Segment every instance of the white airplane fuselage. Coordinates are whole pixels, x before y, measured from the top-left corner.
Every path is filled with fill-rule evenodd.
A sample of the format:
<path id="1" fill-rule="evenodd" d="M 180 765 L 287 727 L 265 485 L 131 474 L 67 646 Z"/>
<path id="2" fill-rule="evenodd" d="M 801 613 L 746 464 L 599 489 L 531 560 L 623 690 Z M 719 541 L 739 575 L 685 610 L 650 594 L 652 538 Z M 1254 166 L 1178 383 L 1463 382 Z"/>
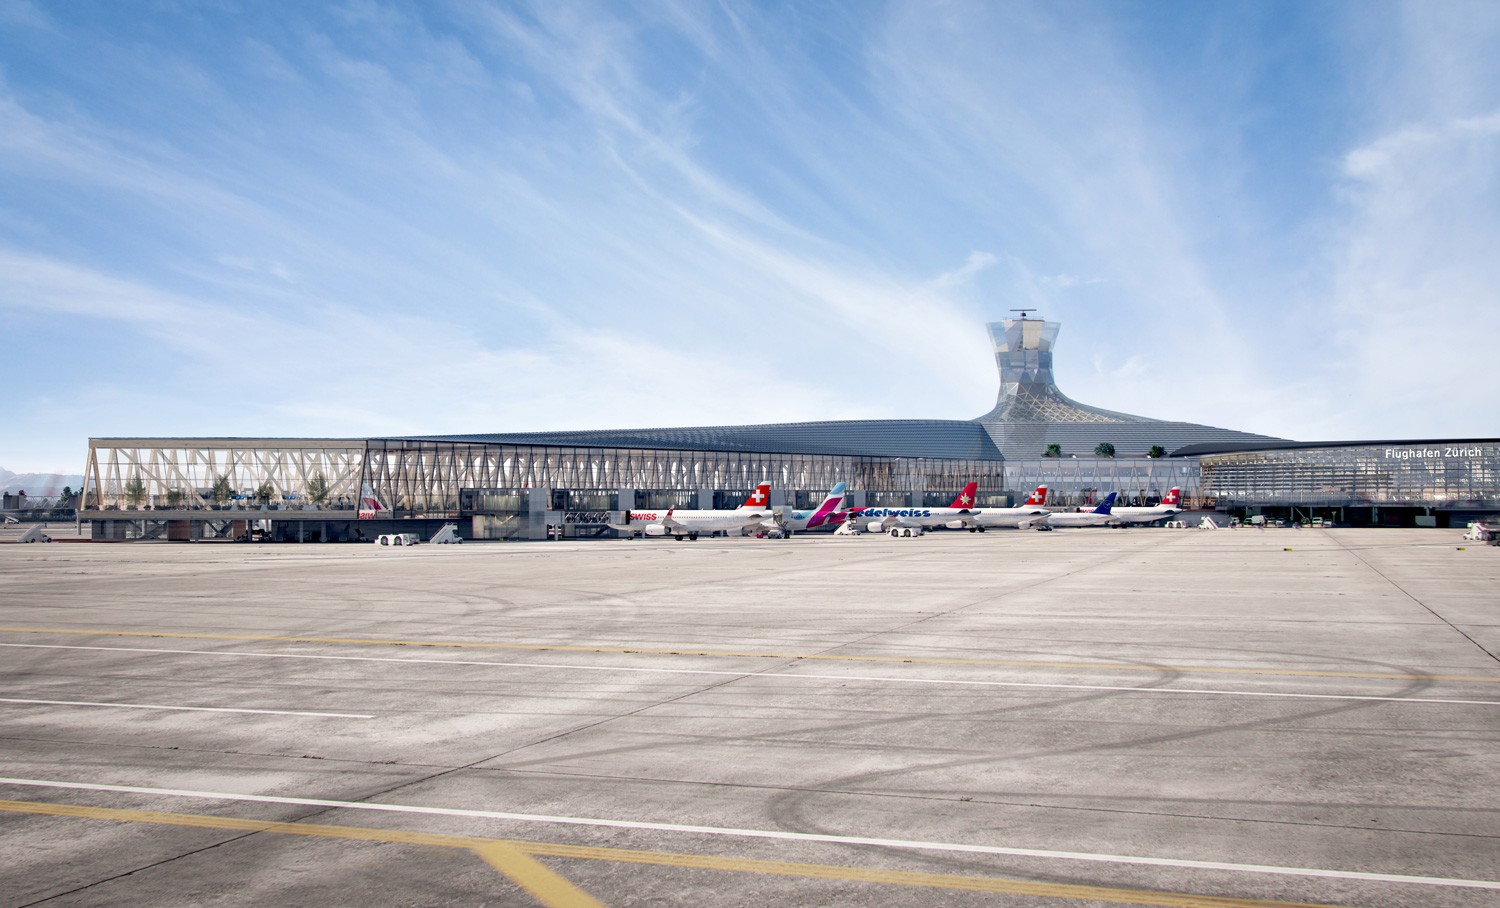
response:
<path id="1" fill-rule="evenodd" d="M 633 527 L 639 525 L 646 535 L 683 535 L 742 530 L 769 520 L 774 520 L 775 513 L 769 509 L 721 510 L 674 510 L 669 513 L 665 511 L 630 511 L 629 525 Z"/>
<path id="2" fill-rule="evenodd" d="M 986 528 L 1016 528 L 1034 523 L 1052 513 L 1049 509 L 1040 506 L 1025 505 L 1009 508 L 988 508 L 978 509 L 972 512 L 972 522 L 974 526 Z"/>
<path id="3" fill-rule="evenodd" d="M 972 509 L 944 507 L 920 508 L 876 508 L 860 509 L 856 519 L 872 532 L 881 532 L 895 527 L 920 528 L 935 528 L 963 520 L 972 513 Z"/>
<path id="4" fill-rule="evenodd" d="M 872 507 L 860 509 L 852 518 L 861 528 L 874 532 L 882 532 L 895 528 L 933 528 L 968 520 L 975 510 L 973 506 L 978 482 L 969 482 L 948 507 Z"/>
<path id="5" fill-rule="evenodd" d="M 1116 507 L 1111 512 L 1120 522 L 1130 524 L 1145 524 L 1170 519 L 1182 513 L 1182 508 L 1168 505 L 1158 505 L 1151 507 Z"/>
<path id="6" fill-rule="evenodd" d="M 1091 512 L 1086 513 L 1066 512 L 1054 512 L 1045 517 L 1045 523 L 1055 528 L 1068 528 L 1108 526 L 1119 523 L 1112 514 Z"/>
<path id="7" fill-rule="evenodd" d="M 608 525 L 612 528 L 632 535 L 667 536 L 696 539 L 702 534 L 707 533 L 740 531 L 776 521 L 777 513 L 767 506 L 769 497 L 769 483 L 761 483 L 742 506 L 732 510 L 679 509 L 630 510 L 624 512 L 624 523 Z"/>
<path id="8" fill-rule="evenodd" d="M 1117 493 L 1111 492 L 1102 503 L 1092 510 L 1085 512 L 1053 512 L 1044 518 L 1046 525 L 1055 528 L 1117 526 L 1121 524 L 1112 512 Z"/>

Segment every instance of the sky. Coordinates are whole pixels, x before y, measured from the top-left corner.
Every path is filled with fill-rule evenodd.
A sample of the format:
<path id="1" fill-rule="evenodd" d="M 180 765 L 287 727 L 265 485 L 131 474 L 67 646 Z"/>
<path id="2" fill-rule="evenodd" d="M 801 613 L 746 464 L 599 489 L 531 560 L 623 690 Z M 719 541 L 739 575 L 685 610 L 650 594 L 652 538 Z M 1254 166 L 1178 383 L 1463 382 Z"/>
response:
<path id="1" fill-rule="evenodd" d="M 1092 406 L 1303 440 L 1500 437 L 1500 2 L 1125 2 L 617 2 L 0 0 L 0 468 L 79 473 L 90 437 L 351 437 L 884 418 L 972 419 L 993 406 L 998 382 L 985 325 L 1023 307 L 1062 324 L 1054 370 L 1063 393 Z"/>

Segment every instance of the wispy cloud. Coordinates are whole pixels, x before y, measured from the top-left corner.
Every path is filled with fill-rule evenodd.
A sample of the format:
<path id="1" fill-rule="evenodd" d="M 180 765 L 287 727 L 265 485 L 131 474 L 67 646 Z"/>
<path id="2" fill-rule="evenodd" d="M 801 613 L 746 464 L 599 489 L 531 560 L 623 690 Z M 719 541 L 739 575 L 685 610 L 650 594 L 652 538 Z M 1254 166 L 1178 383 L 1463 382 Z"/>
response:
<path id="1" fill-rule="evenodd" d="M 51 397 L 18 400 L 16 445 L 31 449 L 105 432 L 358 435 L 867 417 L 973 417 L 993 401 L 995 375 L 982 324 L 1025 306 L 1066 324 L 1057 370 L 1069 395 L 1107 407 L 1295 436 L 1459 431 L 1494 405 L 1389 363 L 1471 357 L 1494 342 L 1497 77 L 1484 56 L 1497 16 L 1481 6 L 1398 7 L 1395 17 L 1363 17 L 1353 8 L 1202 9 L 1187 17 L 1104 4 L 1005 6 L 961 0 L 789 8 L 749 5 L 452 2 L 416 6 L 360 0 L 331 7 L 199 11 L 182 17 L 6 3 L 0 16 L 32 23 L 0 34 L 0 302 L 30 369 L 50 366 L 49 351 L 70 343 L 84 366 L 56 374 Z M 60 396 L 80 402 L 66 428 L 41 417 Z M 1381 406 L 1401 400 L 1425 418 L 1393 426 Z"/>

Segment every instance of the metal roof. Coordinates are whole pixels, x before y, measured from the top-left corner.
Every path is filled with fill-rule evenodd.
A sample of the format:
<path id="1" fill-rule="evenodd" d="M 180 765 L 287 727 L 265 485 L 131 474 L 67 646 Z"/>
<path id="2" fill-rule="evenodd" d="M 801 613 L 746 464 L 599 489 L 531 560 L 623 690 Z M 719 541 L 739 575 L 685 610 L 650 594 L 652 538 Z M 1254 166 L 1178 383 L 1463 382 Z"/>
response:
<path id="1" fill-rule="evenodd" d="M 949 420 L 855 420 L 728 426 L 427 436 L 410 440 L 468 443 L 669 449 L 697 451 L 741 451 L 745 452 L 890 457 L 922 457 L 991 460 L 1004 459 L 983 426 L 973 421 Z"/>
<path id="2" fill-rule="evenodd" d="M 1500 444 L 1500 438 L 1449 438 L 1444 439 L 1347 440 L 1343 441 L 1299 442 L 1286 441 L 1272 444 L 1256 443 L 1203 443 L 1186 445 L 1171 452 L 1172 457 L 1199 457 L 1207 455 L 1263 451 L 1363 447 L 1407 447 L 1433 445 L 1479 444 Z"/>

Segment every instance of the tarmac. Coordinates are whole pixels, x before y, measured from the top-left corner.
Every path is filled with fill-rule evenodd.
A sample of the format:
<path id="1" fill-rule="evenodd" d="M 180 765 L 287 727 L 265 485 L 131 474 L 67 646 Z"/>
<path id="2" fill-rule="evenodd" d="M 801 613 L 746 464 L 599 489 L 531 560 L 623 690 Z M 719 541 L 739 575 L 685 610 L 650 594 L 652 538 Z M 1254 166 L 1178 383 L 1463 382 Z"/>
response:
<path id="1" fill-rule="evenodd" d="M 423 546 L 132 543 L 0 545 L 0 906 L 287 905 L 808 906 L 1335 905 L 1399 908 L 1500 905 L 1500 549 L 1462 541 L 1460 529 L 1145 529 L 846 537 L 511 543 Z"/>

